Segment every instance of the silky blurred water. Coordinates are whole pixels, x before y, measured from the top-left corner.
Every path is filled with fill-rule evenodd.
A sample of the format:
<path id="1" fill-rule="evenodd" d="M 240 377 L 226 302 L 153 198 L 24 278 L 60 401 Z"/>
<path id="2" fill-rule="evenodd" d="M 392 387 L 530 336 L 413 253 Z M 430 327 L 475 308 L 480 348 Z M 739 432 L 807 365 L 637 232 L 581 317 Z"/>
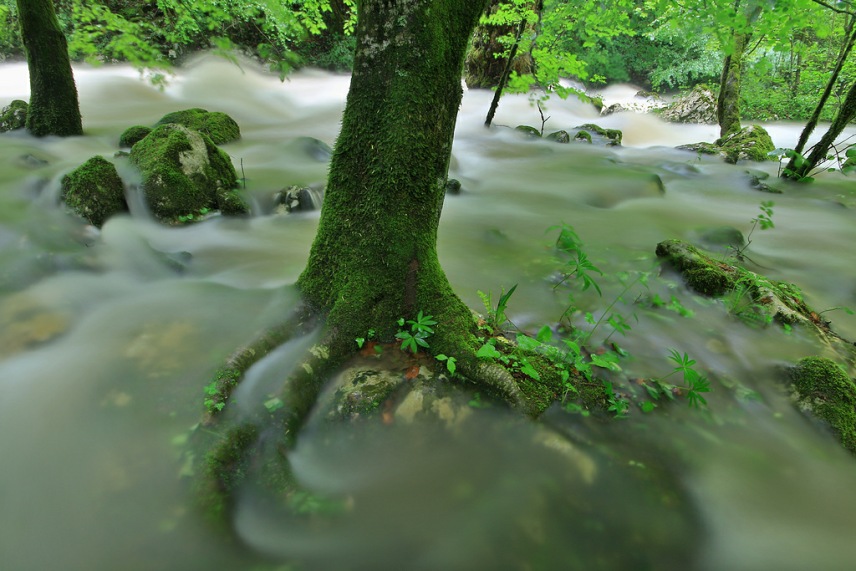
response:
<path id="1" fill-rule="evenodd" d="M 600 118 L 590 105 L 569 101 L 548 102 L 546 132 L 592 122 L 624 131 L 623 148 L 527 141 L 508 129 L 482 128 L 491 93 L 466 92 L 457 127 L 451 172 L 463 184 L 463 194 L 447 198 L 440 229 L 439 257 L 456 291 L 475 309 L 481 309 L 477 290 L 498 292 L 519 283 L 508 312 L 523 330 L 555 322 L 567 303 L 567 290 L 552 288 L 559 264 L 552 255 L 550 226 L 573 224 L 593 261 L 609 276 L 621 271 L 652 271 L 651 292 L 679 298 L 695 317 L 619 305 L 639 318 L 621 344 L 632 355 L 621 365 L 630 375 L 655 376 L 669 372 L 668 349 L 689 353 L 713 380 L 709 415 L 681 409 L 604 424 L 553 409 L 546 417 L 555 431 L 575 435 L 585 462 L 571 461 L 537 444 L 542 428 L 501 410 L 472 408 L 463 429 L 355 428 L 323 430 L 313 420 L 290 460 L 306 487 L 353 502 L 348 517 L 315 527 L 267 512 L 264 500 L 247 489 L 236 511 L 235 538 L 201 519 L 183 473 L 182 443 L 203 412 L 203 388 L 225 357 L 259 330 L 280 320 L 296 302 L 291 285 L 305 264 L 318 213 L 271 214 L 272 194 L 289 185 L 323 185 L 328 164 L 307 152 L 307 136 L 334 145 L 349 77 L 306 70 L 282 82 L 254 66 L 204 57 L 179 71 L 161 91 L 124 66 L 76 69 L 86 136 L 64 139 L 35 139 L 19 132 L 0 135 L 0 569 L 4 570 L 227 570 L 294 562 L 309 569 L 568 569 L 688 568 L 718 570 L 848 569 L 856 558 L 851 532 L 856 525 L 853 459 L 822 429 L 791 408 L 775 367 L 823 350 L 808 334 L 749 327 L 715 303 L 691 295 L 668 270 L 659 275 L 653 248 L 664 238 L 696 239 L 703 228 L 727 225 L 748 233 L 761 201 L 774 200 L 775 229 L 754 232 L 748 253 L 768 277 L 798 284 L 815 309 L 856 305 L 854 183 L 838 174 L 827 174 L 810 186 L 771 182 L 785 193 L 771 196 L 751 188 L 745 170 L 775 174 L 776 163 L 729 165 L 671 147 L 716 138 L 715 126 L 668 125 L 653 117 L 626 113 Z M 240 124 L 243 139 L 226 145 L 257 211 L 247 220 L 212 219 L 179 229 L 160 226 L 139 209 L 94 231 L 63 211 L 58 201 L 60 176 L 97 153 L 112 158 L 121 131 L 134 124 L 152 124 L 165 113 L 192 106 L 227 112 Z M 523 96 L 503 98 L 496 121 L 498 125 L 540 124 L 539 112 Z M 27 97 L 25 65 L 0 65 L 0 102 Z M 253 372 L 260 383 L 293 363 L 303 346 L 298 342 Z M 622 287 L 605 276 L 602 300 L 589 290 L 578 302 L 597 315 Z M 856 318 L 838 310 L 828 314 L 839 334 L 856 339 Z M 799 125 L 767 125 L 778 146 L 793 146 Z M 650 495 L 669 483 L 686 509 L 666 509 Z M 648 488 L 636 470 L 649 470 L 661 487 Z M 614 465 L 637 447 L 639 465 Z M 609 552 L 635 544 L 638 554 Z"/>

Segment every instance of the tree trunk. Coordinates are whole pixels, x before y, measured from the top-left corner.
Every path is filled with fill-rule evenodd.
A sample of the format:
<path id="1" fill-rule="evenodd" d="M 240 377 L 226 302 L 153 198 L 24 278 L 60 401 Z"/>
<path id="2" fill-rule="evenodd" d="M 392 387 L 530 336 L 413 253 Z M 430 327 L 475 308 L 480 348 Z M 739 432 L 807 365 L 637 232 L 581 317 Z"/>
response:
<path id="1" fill-rule="evenodd" d="M 793 159 L 786 169 L 788 178 L 800 179 L 808 176 L 815 167 L 825 161 L 828 152 L 838 137 L 851 120 L 856 119 L 856 81 L 851 86 L 842 105 L 826 133 L 814 147 L 804 163 L 797 167 L 792 167 Z"/>
<path id="2" fill-rule="evenodd" d="M 502 85 L 502 79 L 508 67 L 519 74 L 532 73 L 534 65 L 531 55 L 528 51 L 518 56 L 516 48 L 509 58 L 498 57 L 509 49 L 499 39 L 514 34 L 518 39 L 515 46 L 519 43 L 519 39 L 526 25 L 525 21 L 516 25 L 512 23 L 479 25 L 475 30 L 471 47 L 465 58 L 464 71 L 465 80 L 468 88 L 495 88 Z M 488 14 L 494 14 L 505 5 L 512 5 L 511 0 L 491 0 L 487 9 Z M 537 2 L 532 1 L 532 8 L 540 12 Z M 521 10 L 527 9 L 528 4 L 516 9 Z"/>
<path id="3" fill-rule="evenodd" d="M 69 59 L 66 40 L 62 32 L 54 10 L 52 0 L 17 0 L 21 34 L 27 56 L 31 92 L 26 127 L 35 136 L 55 135 L 60 136 L 82 135 L 83 131 L 76 88 Z"/>
<path id="4" fill-rule="evenodd" d="M 720 137 L 724 137 L 727 133 L 740 129 L 740 112 L 739 105 L 743 59 L 744 54 L 750 38 L 748 33 L 734 33 L 734 43 L 733 52 L 725 58 L 721 77 L 720 88 L 717 104 L 717 117 L 720 128 Z"/>
<path id="5" fill-rule="evenodd" d="M 357 44 L 352 78 L 341 130 L 333 154 L 320 223 L 307 266 L 297 283 L 310 307 L 327 314 L 333 352 L 354 350 L 354 339 L 374 330 L 382 338 L 391 339 L 397 330 L 396 319 L 414 317 L 419 310 L 434 316 L 438 324 L 430 341 L 432 353 L 451 351 L 473 327 L 472 314 L 453 292 L 437 258 L 436 241 L 456 118 L 462 94 L 461 72 L 468 39 L 487 2 L 479 0 L 362 0 L 358 5 Z"/>
<path id="6" fill-rule="evenodd" d="M 813 132 L 820 118 L 823 109 L 830 96 L 848 56 L 856 42 L 856 30 L 851 30 L 839 56 L 837 63 L 815 108 L 812 115 L 802 131 L 794 151 L 797 153 L 802 153 L 812 132 Z M 786 170 L 795 172 L 795 157 L 792 157 L 786 169 Z"/>

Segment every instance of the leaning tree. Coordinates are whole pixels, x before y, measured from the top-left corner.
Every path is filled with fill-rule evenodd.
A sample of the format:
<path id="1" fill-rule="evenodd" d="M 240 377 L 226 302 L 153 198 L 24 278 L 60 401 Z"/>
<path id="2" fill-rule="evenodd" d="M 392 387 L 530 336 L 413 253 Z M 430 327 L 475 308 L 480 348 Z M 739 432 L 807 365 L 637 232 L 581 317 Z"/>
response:
<path id="1" fill-rule="evenodd" d="M 81 135 L 83 131 L 77 93 L 67 49 L 67 43 L 56 16 L 52 0 L 17 0 L 20 29 L 27 57 L 30 80 L 30 98 L 26 127 L 34 136 L 68 136 Z"/>

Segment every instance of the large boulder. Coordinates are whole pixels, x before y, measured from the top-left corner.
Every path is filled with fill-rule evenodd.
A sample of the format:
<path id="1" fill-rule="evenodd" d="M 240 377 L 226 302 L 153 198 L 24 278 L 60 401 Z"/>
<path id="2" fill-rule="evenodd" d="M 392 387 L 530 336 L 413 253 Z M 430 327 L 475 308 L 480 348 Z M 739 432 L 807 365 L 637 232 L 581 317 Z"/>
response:
<path id="1" fill-rule="evenodd" d="M 715 142 L 720 148 L 726 162 L 734 164 L 739 160 L 764 161 L 773 159 L 769 154 L 776 149 L 771 138 L 765 129 L 757 125 L 751 125 L 730 133 Z"/>
<path id="2" fill-rule="evenodd" d="M 707 86 L 697 85 L 688 93 L 682 96 L 659 112 L 660 117 L 666 121 L 681 123 L 717 124 L 716 101 L 716 96 Z"/>
<path id="3" fill-rule="evenodd" d="M 694 152 L 698 154 L 719 154 L 727 163 L 734 164 L 741 160 L 748 160 L 760 162 L 773 159 L 770 154 L 775 148 L 772 140 L 766 130 L 756 124 L 732 132 L 712 143 L 704 142 L 679 146 L 676 148 Z"/>
<path id="4" fill-rule="evenodd" d="M 13 100 L 10 104 L 4 107 L 0 113 L 0 132 L 4 132 L 25 128 L 28 109 L 28 103 L 22 100 Z"/>
<path id="5" fill-rule="evenodd" d="M 240 130 L 238 124 L 229 116 L 221 112 L 212 112 L 199 108 L 192 108 L 167 114 L 156 123 L 155 127 L 170 124 L 178 124 L 206 135 L 217 145 L 223 144 L 240 139 Z"/>
<path id="6" fill-rule="evenodd" d="M 176 222 L 209 210 L 219 209 L 223 214 L 239 214 L 248 212 L 247 205 L 235 191 L 237 184 L 237 174 L 228 155 L 217 147 L 208 136 L 178 124 L 166 124 L 158 127 L 142 140 L 134 145 L 130 153 L 130 160 L 142 172 L 142 186 L 146 201 L 156 217 L 164 222 Z"/>
<path id="7" fill-rule="evenodd" d="M 61 183 L 61 197 L 70 209 L 97 227 L 101 227 L 106 220 L 112 215 L 129 210 L 124 195 L 124 185 L 113 164 L 101 156 L 94 156 L 80 166 L 63 177 Z"/>

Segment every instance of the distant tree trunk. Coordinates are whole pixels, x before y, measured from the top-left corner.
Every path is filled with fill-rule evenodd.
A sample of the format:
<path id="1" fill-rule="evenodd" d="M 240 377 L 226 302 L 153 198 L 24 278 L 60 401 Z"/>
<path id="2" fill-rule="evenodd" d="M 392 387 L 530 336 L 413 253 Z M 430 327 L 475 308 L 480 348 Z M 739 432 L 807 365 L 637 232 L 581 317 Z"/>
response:
<path id="1" fill-rule="evenodd" d="M 495 92 L 484 123 L 486 127 L 490 127 L 498 106 L 501 96 L 511 74 L 512 68 L 526 24 L 526 20 L 524 19 L 519 23 L 514 43 L 506 60 L 504 68 L 497 84 Z"/>
<path id="2" fill-rule="evenodd" d="M 835 141 L 850 121 L 856 118 L 856 81 L 849 89 L 844 102 L 835 117 L 829 128 L 818 143 L 812 148 L 812 152 L 800 166 L 796 167 L 793 158 L 783 173 L 784 177 L 798 179 L 808 176 L 815 167 L 825 161 L 828 153 Z"/>
<path id="3" fill-rule="evenodd" d="M 77 93 L 67 49 L 67 44 L 54 11 L 52 0 L 17 0 L 21 34 L 27 56 L 31 92 L 26 127 L 34 136 L 75 136 L 83 133 Z"/>
<path id="4" fill-rule="evenodd" d="M 506 75 L 506 69 L 516 71 L 520 74 L 531 73 L 534 65 L 530 53 L 526 52 L 519 54 L 517 48 L 522 31 L 518 25 L 510 24 L 496 25 L 492 24 L 478 25 L 473 35 L 472 45 L 466 56 L 464 68 L 464 76 L 467 86 L 472 89 L 477 88 L 495 88 L 501 85 L 502 77 Z M 514 55 L 504 58 L 500 56 L 508 50 L 508 46 L 498 40 L 507 35 L 513 35 L 518 38 L 513 47 Z M 494 13 L 504 4 L 510 4 L 510 0 L 491 0 L 490 5 L 486 11 L 490 14 Z M 532 8 L 540 11 L 540 0 L 531 2 Z"/>
<path id="5" fill-rule="evenodd" d="M 729 132 L 740 129 L 740 109 L 739 105 L 743 65 L 743 57 L 749 42 L 750 37 L 748 33 L 735 33 L 733 37 L 733 52 L 724 58 L 723 69 L 720 84 L 720 89 L 717 102 L 717 117 L 720 128 L 720 137 L 724 137 Z"/>
<path id="6" fill-rule="evenodd" d="M 856 41 L 856 29 L 852 24 L 852 19 L 849 28 L 849 36 L 839 55 L 836 65 L 816 106 L 810 118 L 804 128 L 794 149 L 796 153 L 802 153 L 809 138 L 816 127 L 822 112 L 828 100 L 837 81 L 841 71 Z M 795 156 L 790 161 L 786 170 L 794 172 Z"/>
<path id="7" fill-rule="evenodd" d="M 403 3 L 386 0 L 364 0 L 358 3 L 355 62 L 341 131 L 335 146 L 318 230 L 306 268 L 297 283 L 309 305 L 327 316 L 333 352 L 354 351 L 354 339 L 372 330 L 387 340 L 395 336 L 397 318 L 413 318 L 419 310 L 432 315 L 440 324 L 431 340 L 431 351 L 457 354 L 473 325 L 471 312 L 452 290 L 437 258 L 436 240 L 457 114 L 462 95 L 461 72 L 469 37 L 486 3 L 480 0 L 411 0 Z"/>

